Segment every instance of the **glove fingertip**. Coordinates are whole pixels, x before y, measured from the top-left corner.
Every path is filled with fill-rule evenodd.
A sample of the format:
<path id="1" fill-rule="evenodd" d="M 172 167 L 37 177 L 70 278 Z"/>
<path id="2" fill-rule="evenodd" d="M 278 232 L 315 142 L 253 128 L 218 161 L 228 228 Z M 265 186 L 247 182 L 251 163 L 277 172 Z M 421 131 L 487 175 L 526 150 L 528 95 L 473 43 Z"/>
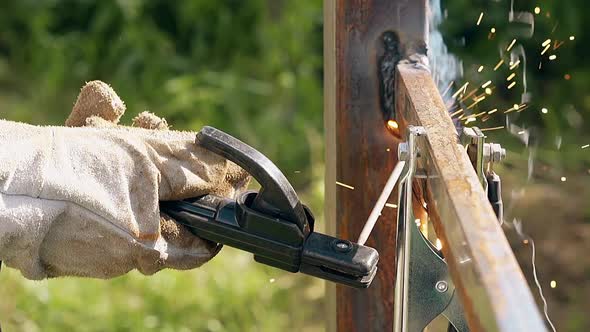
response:
<path id="1" fill-rule="evenodd" d="M 93 116 L 99 117 L 114 124 L 118 123 L 126 108 L 124 103 L 112 88 L 107 84 L 101 81 L 96 80 L 86 83 L 81 90 L 72 111 L 65 124 L 69 126 L 77 127 L 86 125 L 87 119 Z"/>
<path id="2" fill-rule="evenodd" d="M 146 129 L 159 130 L 169 130 L 169 126 L 165 118 L 161 118 L 154 114 L 147 111 L 144 111 L 136 116 L 132 121 L 134 126 Z"/>

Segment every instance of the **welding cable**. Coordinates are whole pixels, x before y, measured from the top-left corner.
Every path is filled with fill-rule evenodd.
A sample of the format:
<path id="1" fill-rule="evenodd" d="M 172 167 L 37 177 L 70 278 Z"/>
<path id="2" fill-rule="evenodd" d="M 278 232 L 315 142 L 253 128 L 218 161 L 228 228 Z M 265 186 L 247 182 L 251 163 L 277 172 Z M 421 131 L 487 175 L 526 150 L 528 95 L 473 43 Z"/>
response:
<path id="1" fill-rule="evenodd" d="M 364 245 L 373 229 L 384 207 L 400 176 L 405 165 L 406 161 L 399 161 L 392 171 L 390 176 L 386 183 L 384 188 L 375 205 L 369 216 L 367 221 L 364 226 L 359 236 L 357 243 L 361 245 Z"/>

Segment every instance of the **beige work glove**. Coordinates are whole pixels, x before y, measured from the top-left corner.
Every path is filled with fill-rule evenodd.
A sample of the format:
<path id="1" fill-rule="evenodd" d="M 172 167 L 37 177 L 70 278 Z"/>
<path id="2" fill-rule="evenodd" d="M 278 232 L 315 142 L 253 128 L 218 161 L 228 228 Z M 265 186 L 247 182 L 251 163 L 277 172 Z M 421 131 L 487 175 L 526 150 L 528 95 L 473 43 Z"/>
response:
<path id="1" fill-rule="evenodd" d="M 211 193 L 229 198 L 248 185 L 249 176 L 236 165 L 195 144 L 195 133 L 167 130 L 166 121 L 144 112 L 133 122 L 137 125 L 161 130 L 115 126 L 124 111 L 124 104 L 106 84 L 94 80 L 84 87 L 67 122 L 68 126 L 87 126 L 83 127 L 40 127 L 0 120 L 0 258 L 7 266 L 19 269 L 26 278 L 33 279 L 61 276 L 81 276 L 103 278 L 111 278 L 135 269 L 145 274 L 151 274 L 165 268 L 186 269 L 197 267 L 212 258 L 221 249 L 218 245 L 195 237 L 186 229 L 169 218 L 160 215 L 158 201 L 183 199 Z"/>

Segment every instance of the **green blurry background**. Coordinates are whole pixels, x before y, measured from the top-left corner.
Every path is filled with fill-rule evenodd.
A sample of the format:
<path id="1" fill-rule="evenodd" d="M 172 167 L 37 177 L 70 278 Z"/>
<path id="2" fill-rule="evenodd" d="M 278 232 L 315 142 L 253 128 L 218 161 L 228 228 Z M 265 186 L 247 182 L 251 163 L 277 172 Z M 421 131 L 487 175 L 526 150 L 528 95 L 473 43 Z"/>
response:
<path id="1" fill-rule="evenodd" d="M 99 79 L 111 84 L 127 105 L 126 123 L 139 112 L 148 110 L 166 118 L 173 128 L 199 130 L 205 123 L 229 132 L 259 149 L 277 163 L 317 214 L 323 212 L 322 63 L 322 0 L 274 1 L 253 0 L 237 1 L 110 1 L 0 1 L 0 118 L 39 124 L 62 124 L 85 81 Z M 5 331 L 105 331 L 146 330 L 171 331 L 236 331 L 323 330 L 323 282 L 314 279 L 282 272 L 253 262 L 251 256 L 226 247 L 221 254 L 200 270 L 185 272 L 163 271 L 149 278 L 135 272 L 110 281 L 69 278 L 39 282 L 24 280 L 17 271 L 4 267 L 0 275 L 0 323 Z"/>
<path id="2" fill-rule="evenodd" d="M 322 0 L 197 0 L 192 1 L 136 0 L 44 0 L 0 1 L 0 118 L 39 124 L 62 124 L 84 82 L 97 79 L 110 83 L 128 105 L 124 122 L 146 109 L 166 118 L 176 128 L 197 130 L 206 124 L 216 126 L 253 145 L 276 162 L 316 214 L 322 228 L 323 194 L 322 52 Z M 590 242 L 589 173 L 590 151 L 580 147 L 590 142 L 588 130 L 590 67 L 583 60 L 590 36 L 581 23 L 590 17 L 583 1 L 516 1 L 517 9 L 532 12 L 537 5 L 542 9 L 536 20 L 535 36 L 521 41 L 530 57 L 528 79 L 533 98 L 530 108 L 512 121 L 533 131 L 536 148 L 533 178 L 527 179 L 527 155 L 531 151 L 506 131 L 489 132 L 492 138 L 505 144 L 512 152 L 506 165 L 499 172 L 505 180 L 504 191 L 510 215 L 523 219 L 525 231 L 537 240 L 539 276 L 559 331 L 589 331 L 590 261 L 584 254 Z M 18 272 L 4 267 L 0 276 L 0 322 L 5 331 L 118 331 L 141 330 L 177 331 L 312 331 L 324 329 L 324 284 L 320 281 L 255 264 L 249 255 L 226 248 L 213 261 L 198 270 L 186 272 L 163 271 L 149 278 L 134 272 L 111 281 L 68 278 L 38 282 L 24 280 Z M 499 88 L 508 73 L 507 67 L 494 73 L 489 68 L 498 62 L 500 44 L 513 38 L 506 22 L 510 3 L 506 0 L 491 1 L 443 0 L 446 19 L 440 27 L 451 51 L 461 56 L 465 78 L 456 82 L 494 80 L 499 89 L 476 110 L 507 107 L 520 100 L 521 91 Z M 557 52 L 558 60 L 549 63 L 538 54 L 546 37 L 567 41 Z M 525 274 L 531 281 L 530 248 L 524 246 L 506 229 Z M 504 116 L 497 116 L 484 123 L 471 123 L 483 127 L 504 125 Z M 514 194 L 526 189 L 525 198 L 514 199 Z M 481 12 L 486 12 L 480 27 L 475 24 Z M 538 61 L 547 62 L 543 70 L 535 70 Z M 499 30 L 493 39 L 488 38 L 490 28 Z M 557 280 L 558 288 L 550 289 L 549 280 Z M 482 64 L 489 69 L 481 73 L 475 70 Z M 545 116 L 539 112 L 543 106 L 550 110 Z"/>

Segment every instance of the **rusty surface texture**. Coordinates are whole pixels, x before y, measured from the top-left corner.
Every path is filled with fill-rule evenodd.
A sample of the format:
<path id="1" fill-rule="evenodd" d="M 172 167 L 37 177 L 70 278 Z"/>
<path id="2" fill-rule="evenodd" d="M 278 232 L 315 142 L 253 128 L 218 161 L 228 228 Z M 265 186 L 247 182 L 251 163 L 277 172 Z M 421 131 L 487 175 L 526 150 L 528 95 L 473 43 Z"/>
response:
<path id="1" fill-rule="evenodd" d="M 396 140 L 386 129 L 383 102 L 380 97 L 380 91 L 384 86 L 392 88 L 391 84 L 383 84 L 381 77 L 383 61 L 395 57 L 395 52 L 386 52 L 383 36 L 386 31 L 396 31 L 402 42 L 417 39 L 423 39 L 426 32 L 426 0 L 324 0 L 324 73 L 326 146 L 326 221 L 329 233 L 345 239 L 356 240 L 391 172 L 397 161 Z M 366 245 L 376 248 L 380 254 L 379 270 L 371 287 L 365 291 L 328 285 L 329 319 L 337 318 L 330 322 L 328 331 L 391 331 L 393 326 L 393 300 L 395 249 L 395 223 L 396 209 L 386 207 Z M 396 204 L 397 194 L 393 193 L 387 202 Z M 336 184 L 337 181 L 352 186 L 354 190 Z"/>
<path id="2" fill-rule="evenodd" d="M 456 285 L 465 310 L 471 331 L 545 331 L 546 329 L 529 287 L 490 205 L 474 170 L 463 148 L 458 145 L 456 130 L 428 70 L 421 66 L 406 63 L 398 65 L 396 80 L 396 109 L 402 129 L 407 125 L 420 125 L 426 129 L 427 137 L 419 143 L 420 159 L 419 167 L 424 168 L 428 176 L 425 185 L 425 198 L 428 204 L 428 212 L 437 233 L 443 244 L 443 252 L 449 264 L 453 280 Z"/>

